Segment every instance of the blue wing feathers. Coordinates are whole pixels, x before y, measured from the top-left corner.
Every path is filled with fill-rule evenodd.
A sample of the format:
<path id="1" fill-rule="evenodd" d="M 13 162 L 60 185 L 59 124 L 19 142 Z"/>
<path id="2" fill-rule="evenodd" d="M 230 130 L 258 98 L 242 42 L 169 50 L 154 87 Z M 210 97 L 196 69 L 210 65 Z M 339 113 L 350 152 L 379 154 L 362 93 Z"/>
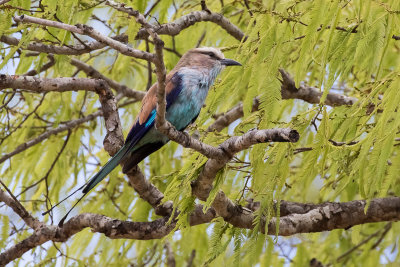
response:
<path id="1" fill-rule="evenodd" d="M 132 128 L 129 133 L 126 139 L 126 143 L 133 141 L 130 146 L 134 146 L 147 132 L 154 125 L 156 114 L 156 108 L 154 108 L 149 115 L 145 123 L 141 124 L 137 121 Z M 182 78 L 178 71 L 173 76 L 170 81 L 174 86 L 172 90 L 168 94 L 166 97 L 167 104 L 166 108 L 167 110 L 176 99 L 182 90 Z"/>
<path id="2" fill-rule="evenodd" d="M 178 72 L 174 74 L 170 81 L 174 86 L 173 88 L 166 97 L 167 104 L 166 108 L 167 110 L 170 106 L 176 99 L 182 90 L 183 88 L 182 79 L 182 75 Z"/>
<path id="3" fill-rule="evenodd" d="M 146 123 L 145 122 L 145 127 L 149 127 L 154 121 L 156 116 L 156 109 L 153 109 L 151 113 L 150 112 L 150 116 Z"/>

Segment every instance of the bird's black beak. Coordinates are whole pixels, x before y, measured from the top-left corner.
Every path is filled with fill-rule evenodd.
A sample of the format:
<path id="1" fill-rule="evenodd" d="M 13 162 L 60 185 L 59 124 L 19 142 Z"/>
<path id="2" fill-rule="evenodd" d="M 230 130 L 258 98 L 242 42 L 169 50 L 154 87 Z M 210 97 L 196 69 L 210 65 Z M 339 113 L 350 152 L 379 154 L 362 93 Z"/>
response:
<path id="1" fill-rule="evenodd" d="M 224 59 L 220 60 L 221 64 L 227 66 L 235 66 L 233 65 L 243 66 L 240 63 L 234 60 L 230 59 Z"/>

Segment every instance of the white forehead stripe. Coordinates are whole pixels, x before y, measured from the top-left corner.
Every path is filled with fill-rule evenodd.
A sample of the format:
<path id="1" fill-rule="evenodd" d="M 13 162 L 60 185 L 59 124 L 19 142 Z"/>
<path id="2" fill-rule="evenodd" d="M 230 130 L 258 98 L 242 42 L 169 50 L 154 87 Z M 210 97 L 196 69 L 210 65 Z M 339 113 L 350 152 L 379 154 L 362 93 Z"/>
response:
<path id="1" fill-rule="evenodd" d="M 213 47 L 202 47 L 200 48 L 196 48 L 197 51 L 204 52 L 214 52 L 220 59 L 224 59 L 225 58 L 223 53 L 218 49 Z"/>

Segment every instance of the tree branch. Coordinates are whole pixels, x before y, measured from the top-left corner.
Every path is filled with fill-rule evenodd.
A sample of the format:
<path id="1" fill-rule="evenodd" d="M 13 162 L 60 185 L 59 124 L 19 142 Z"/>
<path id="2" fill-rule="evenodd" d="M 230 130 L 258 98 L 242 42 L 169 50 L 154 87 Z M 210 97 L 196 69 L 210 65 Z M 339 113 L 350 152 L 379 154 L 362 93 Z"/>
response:
<path id="1" fill-rule="evenodd" d="M 29 140 L 22 144 L 21 144 L 15 148 L 15 150 L 9 153 L 5 154 L 4 153 L 0 159 L 0 164 L 4 162 L 4 161 L 21 152 L 39 143 L 53 135 L 72 129 L 76 127 L 81 124 L 94 119 L 95 118 L 102 115 L 104 113 L 100 110 L 99 110 L 85 117 L 78 119 L 69 121 L 58 127 L 45 132 L 34 138 Z"/>
<path id="2" fill-rule="evenodd" d="M 96 42 L 85 43 L 85 45 L 79 44 L 81 45 L 67 46 L 62 46 L 48 45 L 38 42 L 33 42 L 28 44 L 24 49 L 45 53 L 69 55 L 80 55 L 88 53 L 92 51 L 104 48 L 106 44 L 100 42 L 94 41 Z M 0 37 L 0 41 L 7 44 L 16 46 L 19 44 L 20 40 L 16 38 L 8 36 L 3 35 Z M 116 40 L 128 40 L 126 35 L 111 37 Z"/>
<path id="3" fill-rule="evenodd" d="M 145 92 L 141 91 L 137 91 L 132 89 L 109 78 L 102 74 L 97 70 L 84 62 L 77 59 L 71 59 L 70 63 L 79 69 L 83 71 L 89 76 L 97 79 L 101 79 L 107 82 L 110 87 L 114 89 L 119 93 L 123 94 L 124 96 L 140 100 L 144 97 L 145 93 Z"/>
<path id="4" fill-rule="evenodd" d="M 75 26 L 55 21 L 44 19 L 34 17 L 26 15 L 22 15 L 14 18 L 15 22 L 32 23 L 45 26 L 53 27 L 84 35 L 90 36 L 94 39 L 111 47 L 123 54 L 129 56 L 137 58 L 146 59 L 144 60 L 152 61 L 154 57 L 151 53 L 148 53 L 140 50 L 134 49 L 120 42 L 109 37 L 103 35 L 91 27 L 87 25 L 79 24 L 75 25 Z"/>
<path id="5" fill-rule="evenodd" d="M 283 79 L 282 84 L 282 89 L 281 93 L 282 95 L 282 99 L 301 99 L 309 103 L 316 104 L 320 103 L 320 100 L 323 93 L 317 88 L 309 86 L 302 85 L 298 88 L 295 87 L 295 83 L 293 79 L 288 72 L 282 69 L 279 69 Z M 331 106 L 349 105 L 353 105 L 359 99 L 352 97 L 350 97 L 334 93 L 328 93 L 324 104 Z"/>
<path id="6" fill-rule="evenodd" d="M 392 225 L 392 223 L 390 222 L 388 223 L 387 223 L 383 229 L 379 229 L 379 230 L 372 234 L 368 237 L 355 246 L 350 249 L 341 255 L 336 259 L 336 262 L 340 262 L 341 260 L 345 258 L 360 247 L 367 243 L 373 238 L 379 236 L 377 235 L 381 235 L 381 237 L 378 241 L 389 231 Z"/>
<path id="7" fill-rule="evenodd" d="M 54 129 L 48 131 L 20 145 L 13 151 L 0 157 L 0 164 L 9 158 L 46 139 L 50 136 L 75 127 L 80 124 L 88 121 L 100 115 L 104 115 L 107 134 L 104 140 L 105 149 L 111 154 L 115 154 L 123 144 L 123 138 L 122 129 L 114 97 L 106 82 L 102 80 L 83 78 L 55 78 L 51 79 L 47 78 L 40 78 L 28 76 L 0 75 L 0 89 L 5 88 L 20 88 L 40 92 L 55 91 L 59 92 L 83 90 L 94 91 L 98 94 L 100 102 L 102 106 L 102 110 L 79 119 L 70 121 Z"/>
<path id="8" fill-rule="evenodd" d="M 220 157 L 208 159 L 198 178 L 192 183 L 192 191 L 195 196 L 201 200 L 205 201 L 207 198 L 212 188 L 212 184 L 217 173 L 223 167 L 231 160 L 235 153 L 237 153 L 248 148 L 252 145 L 259 143 L 270 142 L 297 142 L 299 138 L 298 132 L 289 128 L 277 128 L 273 129 L 257 130 L 252 130 L 241 136 L 232 137 L 222 143 L 219 147 L 223 153 Z"/>
<path id="9" fill-rule="evenodd" d="M 145 39 L 150 36 L 154 37 L 154 33 L 150 33 L 148 29 L 155 29 L 155 33 L 161 35 L 167 35 L 174 36 L 178 34 L 183 30 L 193 25 L 198 22 L 205 21 L 210 21 L 220 26 L 228 32 L 232 36 L 240 41 L 244 38 L 244 34 L 238 27 L 233 24 L 226 18 L 222 15 L 217 13 L 210 12 L 209 10 L 197 11 L 193 12 L 178 19 L 176 21 L 158 26 L 149 24 L 145 19 L 145 17 L 137 11 L 116 2 L 111 0 L 107 0 L 106 4 L 118 10 L 128 14 L 132 16 L 136 17 L 137 21 L 142 24 L 145 28 L 140 29 L 135 39 Z"/>
<path id="10" fill-rule="evenodd" d="M 97 87 L 103 87 L 104 81 L 98 79 L 82 78 L 67 77 L 55 78 L 40 78 L 32 76 L 28 76 L 10 75 L 0 74 L 0 90 L 5 88 L 20 89 L 28 90 L 33 92 L 40 93 L 53 91 L 55 92 L 78 91 L 82 90 L 91 91 L 95 92 Z"/>
<path id="11" fill-rule="evenodd" d="M 141 198 L 148 202 L 155 210 L 155 214 L 162 216 L 169 216 L 173 209 L 173 205 L 172 201 L 168 201 L 160 205 L 161 202 L 164 197 L 164 195 L 161 191 L 145 178 L 144 174 L 143 174 L 138 166 L 136 166 L 128 171 L 126 174 L 128 177 L 130 185 L 134 188 Z"/>
<path id="12" fill-rule="evenodd" d="M 124 138 L 121 124 L 116 103 L 114 96 L 107 83 L 103 81 L 102 86 L 96 87 L 96 93 L 98 94 L 101 105 L 101 109 L 103 112 L 103 116 L 105 120 L 105 126 L 107 133 L 103 141 L 104 149 L 112 156 L 123 146 L 124 142 Z"/>
<path id="13" fill-rule="evenodd" d="M 240 41 L 245 37 L 244 33 L 235 25 L 222 15 L 217 13 L 205 11 L 195 11 L 183 16 L 176 20 L 172 22 L 160 25 L 156 30 L 157 34 L 162 35 L 167 35 L 174 36 L 179 34 L 183 30 L 199 22 L 208 21 L 212 22 L 222 27 L 225 31 L 236 39 Z M 135 39 L 144 39 L 149 36 L 148 32 L 144 29 L 140 29 Z"/>
<path id="14" fill-rule="evenodd" d="M 282 99 L 300 99 L 312 104 L 320 104 L 320 99 L 323 93 L 317 88 L 302 84 L 298 89 L 295 85 L 294 80 L 288 72 L 283 69 L 279 69 L 282 76 L 282 80 L 281 91 Z M 235 106 L 223 114 L 217 117 L 213 124 L 210 125 L 207 130 L 212 131 L 216 130 L 218 132 L 227 127 L 233 122 L 240 118 L 244 116 L 243 109 L 243 105 L 244 104 L 240 103 Z M 352 105 L 359 100 L 354 97 L 349 97 L 344 95 L 333 93 L 328 93 L 324 104 L 331 106 Z M 259 98 L 254 98 L 253 103 L 252 112 L 257 111 L 259 106 Z"/>
<path id="15" fill-rule="evenodd" d="M 32 76 L 37 75 L 37 74 L 47 70 L 48 69 L 55 65 L 56 61 L 55 63 L 54 56 L 52 55 L 48 55 L 49 61 L 40 68 L 38 72 L 36 69 L 34 69 L 29 71 L 24 74 L 23 76 Z"/>
<path id="16" fill-rule="evenodd" d="M 223 114 L 217 117 L 217 119 L 208 127 L 207 131 L 211 132 L 215 130 L 215 131 L 219 132 L 230 125 L 231 123 L 244 116 L 243 107 L 243 103 L 241 102 Z M 259 104 L 259 99 L 254 97 L 253 101 L 252 112 L 254 112 L 258 110 Z"/>
<path id="17" fill-rule="evenodd" d="M 0 201 L 3 202 L 8 206 L 23 219 L 26 224 L 30 227 L 35 230 L 42 226 L 42 223 L 30 215 L 28 211 L 14 198 L 13 197 L 8 195 L 1 189 L 0 190 Z M 1 180 L 0 181 L 2 184 Z"/>
<path id="18" fill-rule="evenodd" d="M 171 246 L 170 242 L 166 241 L 164 246 L 166 250 L 167 262 L 167 266 L 170 267 L 175 267 L 176 265 L 176 263 L 174 253 Z"/>
<path id="19" fill-rule="evenodd" d="M 61 227 L 49 225 L 44 225 L 34 232 L 34 234 L 0 254 L 0 265 L 4 265 L 17 258 L 27 251 L 48 241 L 65 242 L 72 236 L 87 227 L 91 228 L 93 232 L 103 233 L 107 237 L 114 239 L 135 239 L 139 240 L 158 239 L 163 237 L 175 228 L 175 222 L 167 224 L 169 218 L 165 217 L 151 222 L 133 222 L 114 219 L 98 214 L 85 213 L 73 217 Z M 391 197 L 389 198 L 373 199 L 366 213 L 364 212 L 366 201 L 360 200 L 341 203 L 329 202 L 318 204 L 302 204 L 308 207 L 314 208 L 303 214 L 292 214 L 280 217 L 279 231 L 278 235 L 288 236 L 300 233 L 306 233 L 328 231 L 335 229 L 347 229 L 353 226 L 365 223 L 400 220 L 400 197 Z M 220 212 L 225 220 L 240 228 L 253 228 L 253 214 L 232 203 L 227 205 L 224 200 L 224 195 L 221 191 L 217 196 L 215 206 L 221 205 Z M 216 216 L 212 209 L 203 214 L 201 205 L 197 205 L 190 218 L 190 225 L 196 225 L 210 222 Z M 275 235 L 277 221 L 274 217 L 268 225 L 268 235 Z M 294 206 L 300 207 L 302 203 L 295 203 Z M 261 224 L 261 232 L 265 229 Z"/>
<path id="20" fill-rule="evenodd" d="M 366 200 L 359 200 L 347 202 L 328 202 L 320 204 L 305 204 L 296 203 L 295 206 L 300 207 L 304 204 L 305 208 L 300 210 L 306 210 L 310 207 L 314 207 L 304 213 L 293 213 L 279 217 L 279 230 L 278 235 L 283 236 L 289 236 L 300 233 L 309 233 L 326 231 L 330 231 L 336 229 L 347 229 L 356 225 L 375 222 L 392 221 L 396 221 L 400 220 L 400 197 L 384 198 L 372 199 L 366 214 L 364 210 L 366 205 Z M 228 222 L 237 227 L 251 229 L 253 228 L 254 217 L 253 213 L 235 204 L 224 195 L 221 190 L 217 195 L 214 201 L 213 206 L 217 213 L 221 216 Z M 268 225 L 268 235 L 276 235 L 277 218 L 273 218 Z M 265 229 L 265 220 L 262 219 L 260 229 L 263 233 Z"/>
<path id="21" fill-rule="evenodd" d="M 140 240 L 159 239 L 165 236 L 175 228 L 175 222 L 168 223 L 169 219 L 167 216 L 151 222 L 135 222 L 118 220 L 103 215 L 88 213 L 84 213 L 71 218 L 61 227 L 50 225 L 43 225 L 28 238 L 13 246 L 0 254 L 0 267 L 17 258 L 21 257 L 24 253 L 48 241 L 63 242 L 67 241 L 70 237 L 83 230 L 84 228 L 89 227 L 95 232 L 102 233 L 106 236 L 112 239 L 133 239 Z M 190 218 L 190 225 L 196 225 L 210 222 L 216 216 L 212 209 L 204 213 L 202 212 L 203 206 L 197 205 Z"/>
<path id="22" fill-rule="evenodd" d="M 298 233 L 307 233 L 327 231 L 335 229 L 347 229 L 356 225 L 368 223 L 388 221 L 396 221 L 400 220 L 400 197 L 390 197 L 388 198 L 382 198 L 372 199 L 367 212 L 365 212 L 366 202 L 365 200 L 358 200 L 347 202 L 329 202 L 317 205 L 317 207 L 304 214 L 292 214 L 280 218 L 279 235 L 288 236 Z M 277 220 L 275 218 L 268 226 L 268 234 L 275 234 Z"/>
<path id="23" fill-rule="evenodd" d="M 183 30 L 199 22 L 206 21 L 210 21 L 220 26 L 236 39 L 240 41 L 245 37 L 244 33 L 236 26 L 223 16 L 217 13 L 209 13 L 206 11 L 195 11 L 184 16 L 172 22 L 164 24 L 156 28 L 155 33 L 162 35 L 167 35 L 174 36 L 178 34 Z M 65 46 L 60 46 L 48 45 L 37 42 L 33 42 L 27 45 L 26 49 L 39 52 L 56 54 L 79 55 L 91 52 L 105 47 L 108 43 L 103 42 L 101 40 L 89 43 L 85 43 L 85 45 Z M 21 41 L 16 38 L 3 35 L 0 37 L 0 41 L 12 45 L 17 45 Z M 149 34 L 146 28 L 141 28 L 137 34 L 136 39 L 144 39 L 148 38 Z M 126 43 L 128 39 L 126 33 L 109 38 L 124 43 Z M 64 27 L 64 23 L 55 24 L 48 22 L 48 26 L 55 26 Z M 78 30 L 71 25 L 67 25 L 71 27 L 65 27 L 74 32 Z M 36 22 L 42 22 L 41 20 Z M 109 42 L 113 42 L 110 39 Z"/>

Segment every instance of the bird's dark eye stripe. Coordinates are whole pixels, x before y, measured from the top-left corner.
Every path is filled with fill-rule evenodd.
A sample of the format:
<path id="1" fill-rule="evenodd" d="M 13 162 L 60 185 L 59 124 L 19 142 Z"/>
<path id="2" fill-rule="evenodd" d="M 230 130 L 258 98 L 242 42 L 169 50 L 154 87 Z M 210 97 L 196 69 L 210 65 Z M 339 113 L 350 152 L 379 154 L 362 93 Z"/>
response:
<path id="1" fill-rule="evenodd" d="M 210 56 L 214 58 L 216 58 L 216 56 L 214 52 L 202 52 L 202 53 Z"/>

